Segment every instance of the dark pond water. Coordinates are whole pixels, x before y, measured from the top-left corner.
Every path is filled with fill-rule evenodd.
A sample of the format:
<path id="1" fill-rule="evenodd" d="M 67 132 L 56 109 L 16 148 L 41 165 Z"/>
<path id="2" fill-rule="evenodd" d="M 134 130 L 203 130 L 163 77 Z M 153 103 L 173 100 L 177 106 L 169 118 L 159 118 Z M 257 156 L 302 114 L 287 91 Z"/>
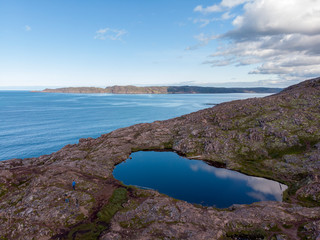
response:
<path id="1" fill-rule="evenodd" d="M 225 208 L 235 204 L 248 204 L 260 201 L 281 201 L 283 192 L 287 186 L 271 180 L 249 176 L 233 171 L 211 166 L 202 161 L 184 158 L 173 152 L 144 152 L 142 151 L 131 154 L 132 159 L 128 159 L 115 167 L 113 173 L 114 177 L 127 185 L 134 185 L 143 188 L 148 188 L 153 189 L 177 199 L 206 206 L 214 206 L 220 208 Z"/>

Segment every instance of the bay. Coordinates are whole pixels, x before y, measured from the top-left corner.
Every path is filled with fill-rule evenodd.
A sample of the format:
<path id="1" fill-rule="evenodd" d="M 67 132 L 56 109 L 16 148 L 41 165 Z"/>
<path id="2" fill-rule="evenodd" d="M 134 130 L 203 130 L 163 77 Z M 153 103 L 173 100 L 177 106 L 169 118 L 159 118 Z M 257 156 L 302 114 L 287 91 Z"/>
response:
<path id="1" fill-rule="evenodd" d="M 126 127 L 135 124 L 169 119 L 210 107 L 214 104 L 218 104 L 223 102 L 254 97 L 263 97 L 271 94 L 254 94 L 250 93 L 232 94 L 185 94 L 135 95 L 99 94 L 75 94 L 45 93 L 22 91 L 0 91 L 0 161 L 15 158 L 23 158 L 36 157 L 54 152 L 69 144 L 77 143 L 80 138 L 84 138 L 91 137 L 95 138 L 118 128 Z"/>

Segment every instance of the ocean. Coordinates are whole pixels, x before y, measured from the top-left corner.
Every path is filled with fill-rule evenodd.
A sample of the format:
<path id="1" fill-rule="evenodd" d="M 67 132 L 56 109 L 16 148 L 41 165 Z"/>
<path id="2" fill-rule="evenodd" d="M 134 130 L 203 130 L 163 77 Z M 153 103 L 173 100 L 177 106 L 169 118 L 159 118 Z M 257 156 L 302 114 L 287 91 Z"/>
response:
<path id="1" fill-rule="evenodd" d="M 76 94 L 46 93 L 22 91 L 0 91 L 0 161 L 15 158 L 23 158 L 36 157 L 54 152 L 60 149 L 65 145 L 77 143 L 80 138 L 86 138 L 91 137 L 96 138 L 115 129 L 129 126 L 139 123 L 152 122 L 158 120 L 164 120 L 176 117 L 206 108 L 210 107 L 214 104 L 235 100 L 257 97 L 263 97 L 271 94 L 254 94 L 250 93 L 224 94 L 167 94 L 153 95 L 149 94 L 139 95 L 95 94 Z"/>

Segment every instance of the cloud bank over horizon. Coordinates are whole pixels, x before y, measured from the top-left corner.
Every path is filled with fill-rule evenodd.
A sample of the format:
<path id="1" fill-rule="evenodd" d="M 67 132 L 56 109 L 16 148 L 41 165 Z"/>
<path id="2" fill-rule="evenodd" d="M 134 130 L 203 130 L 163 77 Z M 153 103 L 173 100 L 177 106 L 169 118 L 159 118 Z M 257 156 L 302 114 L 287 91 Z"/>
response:
<path id="1" fill-rule="evenodd" d="M 232 29 L 218 35 L 208 35 L 204 37 L 205 33 L 202 33 L 202 38 L 197 38 L 200 42 L 199 46 L 205 45 L 214 40 L 220 40 L 220 45 L 203 63 L 208 64 L 214 67 L 234 65 L 235 66 L 247 66 L 252 65 L 252 69 L 248 74 L 275 75 L 280 79 L 288 81 L 295 81 L 320 76 L 320 49 L 319 45 L 320 41 L 320 1 L 312 0 L 284 0 L 280 1 L 274 0 L 222 0 L 219 4 L 215 4 L 211 6 L 205 6 L 199 5 L 194 8 L 194 12 L 197 12 L 205 17 L 210 17 L 210 14 L 216 13 L 232 15 Z"/>

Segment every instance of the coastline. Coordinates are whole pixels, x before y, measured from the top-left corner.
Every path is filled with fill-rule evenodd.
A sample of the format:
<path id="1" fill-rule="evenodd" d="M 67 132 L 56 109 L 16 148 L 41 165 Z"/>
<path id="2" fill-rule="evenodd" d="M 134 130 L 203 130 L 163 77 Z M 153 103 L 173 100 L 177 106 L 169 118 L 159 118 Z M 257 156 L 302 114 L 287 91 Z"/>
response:
<path id="1" fill-rule="evenodd" d="M 169 120 L 139 124 L 115 130 L 96 139 L 80 139 L 78 144 L 68 145 L 57 152 L 37 158 L 8 160 L 0 163 L 1 175 L 1 184 L 0 223 L 0 232 L 11 238 L 20 239 L 26 236 L 31 238 L 41 236 L 45 239 L 60 235 L 79 234 L 100 221 L 106 210 L 111 208 L 109 199 L 120 194 L 116 189 L 125 189 L 126 197 L 121 199 L 121 207 L 109 218 L 103 218 L 108 227 L 99 233 L 101 239 L 119 238 L 124 239 L 131 235 L 132 239 L 160 237 L 184 236 L 187 232 L 192 239 L 216 238 L 241 235 L 270 237 L 283 234 L 292 239 L 296 239 L 296 234 L 317 237 L 320 232 L 320 209 L 318 196 L 320 192 L 318 159 L 320 155 L 319 134 L 319 115 L 320 79 L 313 79 L 287 89 L 278 94 L 262 98 L 233 101 Z M 189 158 L 196 157 L 206 161 L 219 162 L 228 168 L 254 176 L 267 177 L 287 184 L 289 188 L 284 203 L 262 202 L 249 205 L 241 205 L 222 210 L 198 206 L 175 200 L 153 191 L 147 191 L 126 186 L 113 179 L 112 172 L 115 165 L 127 159 L 131 152 L 142 150 L 162 150 L 167 149 L 180 152 Z M 70 193 L 73 199 L 79 199 L 80 208 L 73 204 L 64 211 L 65 203 L 62 197 L 65 192 Z M 72 191 L 70 183 L 75 178 L 79 184 L 77 191 Z M 22 229 L 15 232 L 9 229 Z"/>
<path id="2" fill-rule="evenodd" d="M 72 87 L 52 89 L 45 89 L 41 91 L 34 91 L 37 92 L 60 93 L 76 93 L 80 94 L 97 93 L 127 94 L 207 94 L 230 93 L 277 93 L 281 91 L 281 88 L 267 88 L 263 87 L 249 88 L 224 88 L 191 86 L 171 86 L 149 87 L 123 86 L 113 86 L 111 87 L 102 88 L 90 87 Z"/>

